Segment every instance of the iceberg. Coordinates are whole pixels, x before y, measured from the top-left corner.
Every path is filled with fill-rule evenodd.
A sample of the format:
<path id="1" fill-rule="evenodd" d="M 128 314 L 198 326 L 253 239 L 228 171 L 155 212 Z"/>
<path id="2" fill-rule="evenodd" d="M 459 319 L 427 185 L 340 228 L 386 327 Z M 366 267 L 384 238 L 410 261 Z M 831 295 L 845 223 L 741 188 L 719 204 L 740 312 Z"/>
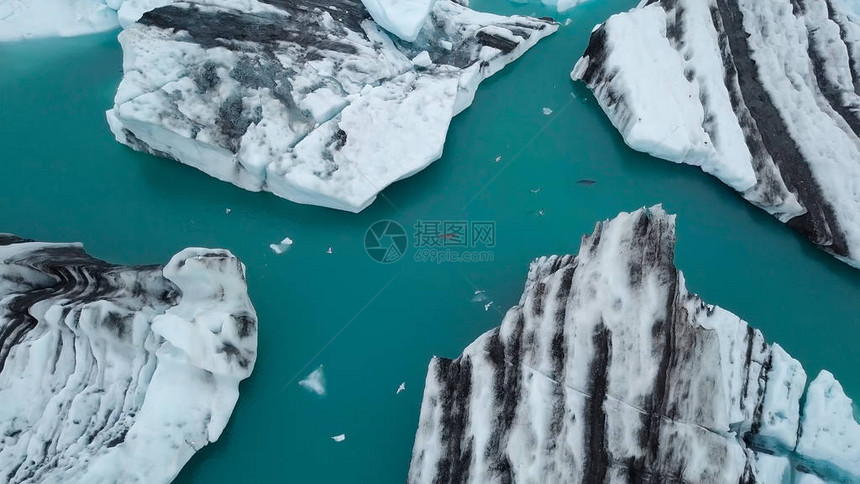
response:
<path id="1" fill-rule="evenodd" d="M 68 37 L 108 31 L 119 27 L 117 12 L 103 0 L 4 0 L 0 5 L 0 42 L 16 41 L 24 39 L 46 37 Z"/>
<path id="2" fill-rule="evenodd" d="M 532 262 L 520 303 L 507 312 L 500 326 L 482 335 L 453 360 L 434 356 L 429 365 L 408 478 L 409 483 L 452 482 L 704 482 L 713 483 L 860 482 L 860 426 L 853 418 L 851 402 L 831 374 L 823 370 L 810 384 L 800 363 L 777 344 L 768 344 L 761 333 L 725 309 L 708 304 L 686 289 L 683 274 L 674 266 L 675 218 L 656 205 L 597 224 L 593 233 L 583 237 L 578 255 L 542 257 Z"/>
<path id="3" fill-rule="evenodd" d="M 0 233 L 0 455 L 0 480 L 7 483 L 59 482 L 80 483 L 123 482 L 169 483 L 196 451 L 219 438 L 228 421 L 239 396 L 238 383 L 251 374 L 256 358 L 257 316 L 247 294 L 244 266 L 227 250 L 188 248 L 177 254 L 164 266 L 118 266 L 90 257 L 79 244 L 40 243 Z"/>
<path id="4" fill-rule="evenodd" d="M 181 2 L 150 10 L 118 36 L 124 52 L 123 77 L 107 120 L 118 141 L 132 148 L 180 161 L 247 190 L 269 192 L 292 201 L 357 212 L 369 205 L 384 187 L 421 170 L 440 157 L 451 118 L 469 106 L 481 81 L 497 72 L 559 27 L 553 20 L 477 13 L 452 0 L 435 1 L 429 17 L 413 42 L 392 38 L 373 20 L 359 0 L 336 0 L 327 4 L 310 1 L 210 0 L 196 3 Z"/>
<path id="5" fill-rule="evenodd" d="M 817 245 L 853 266 L 860 266 L 860 69 L 860 23 L 843 0 L 663 0 L 643 2 L 631 11 L 612 16 L 592 32 L 589 45 L 570 75 L 575 80 L 584 80 L 629 147 L 666 160 L 698 166 L 739 192 L 742 196 L 800 232 Z"/>

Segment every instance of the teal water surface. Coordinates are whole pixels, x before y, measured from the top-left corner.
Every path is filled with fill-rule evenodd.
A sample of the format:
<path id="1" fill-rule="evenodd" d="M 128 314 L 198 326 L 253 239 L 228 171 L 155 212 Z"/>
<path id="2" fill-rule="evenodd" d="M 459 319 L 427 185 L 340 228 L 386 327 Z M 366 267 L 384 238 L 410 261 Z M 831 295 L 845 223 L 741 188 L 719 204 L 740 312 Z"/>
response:
<path id="1" fill-rule="evenodd" d="M 121 51 L 114 34 L 0 45 L 0 132 L 2 151 L 0 230 L 39 240 L 83 242 L 92 255 L 121 264 L 163 263 L 185 246 L 225 247 L 235 252 L 247 266 L 249 289 L 259 316 L 259 357 L 253 376 L 242 384 L 238 406 L 221 440 L 198 453 L 179 475 L 180 483 L 251 482 L 403 482 L 408 468 L 427 364 L 432 355 L 454 357 L 481 333 L 499 324 L 502 312 L 518 301 L 530 260 L 540 255 L 577 252 L 581 235 L 592 230 L 596 221 L 657 202 L 678 216 L 676 264 L 685 272 L 689 289 L 745 318 L 801 361 L 811 375 L 826 367 L 841 381 L 849 395 L 860 398 L 860 351 L 860 273 L 828 256 L 697 168 L 657 160 L 627 148 L 583 85 L 572 83 L 567 75 L 586 44 L 592 26 L 613 13 L 632 7 L 635 0 L 609 0 L 584 4 L 567 15 L 573 22 L 482 85 L 473 105 L 453 121 L 443 157 L 422 173 L 396 184 L 361 215 L 299 205 L 266 194 L 246 192 L 181 164 L 134 152 L 114 141 L 103 117 L 121 77 Z M 415 262 L 413 248 L 401 261 L 383 266 L 367 257 L 363 245 L 366 228 L 379 219 L 392 219 L 409 228 L 418 220 L 483 220 L 497 223 L 493 262 L 445 263 Z M 502 0 L 474 0 L 477 10 L 560 17 L 538 5 L 514 5 Z M 329 395 L 320 398 L 303 390 L 296 382 L 319 365 L 325 365 Z M 280 257 L 267 248 L 288 235 L 296 244 Z M 485 290 L 494 303 L 488 310 L 471 300 L 475 289 Z M 329 436 L 346 433 L 346 441 L 335 444 Z M 579 179 L 594 179 L 595 185 L 578 184 Z M 403 380 L 407 391 L 394 395 Z"/>

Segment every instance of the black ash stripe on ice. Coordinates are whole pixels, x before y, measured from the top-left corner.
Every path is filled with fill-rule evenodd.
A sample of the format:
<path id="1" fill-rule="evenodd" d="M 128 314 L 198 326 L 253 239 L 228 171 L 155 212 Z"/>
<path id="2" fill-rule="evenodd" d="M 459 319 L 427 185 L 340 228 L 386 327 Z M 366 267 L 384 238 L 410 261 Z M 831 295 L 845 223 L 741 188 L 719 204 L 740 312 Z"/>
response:
<path id="1" fill-rule="evenodd" d="M 743 15 L 736 0 L 716 0 L 717 9 L 728 52 L 723 52 L 724 62 L 730 59 L 732 66 L 725 66 L 727 71 L 732 69 L 737 73 L 742 99 L 751 115 L 765 148 L 779 168 L 782 177 L 788 187 L 797 194 L 800 202 L 808 212 L 789 220 L 787 224 L 804 234 L 815 243 L 841 256 L 849 256 L 846 240 L 838 225 L 833 209 L 823 196 L 820 188 L 794 139 L 787 135 L 790 131 L 767 91 L 762 87 L 757 65 L 752 59 L 747 34 L 743 27 Z M 747 130 L 753 128 L 739 119 L 743 129 Z M 750 146 L 751 151 L 756 147 Z"/>

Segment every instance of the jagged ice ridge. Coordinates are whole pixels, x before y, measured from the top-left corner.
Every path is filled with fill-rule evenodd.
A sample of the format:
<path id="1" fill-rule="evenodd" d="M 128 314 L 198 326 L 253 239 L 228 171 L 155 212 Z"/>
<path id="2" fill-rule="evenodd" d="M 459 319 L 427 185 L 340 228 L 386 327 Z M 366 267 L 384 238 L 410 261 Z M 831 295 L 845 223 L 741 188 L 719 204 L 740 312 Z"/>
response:
<path id="1" fill-rule="evenodd" d="M 658 206 L 625 214 L 597 225 L 593 234 L 583 237 L 579 255 L 543 257 L 532 263 L 520 304 L 508 311 L 500 327 L 483 334 L 456 359 L 434 357 L 429 366 L 408 482 L 703 482 L 712 483 L 857 482 L 860 478 L 860 427 L 853 417 L 851 402 L 830 373 L 823 371 L 808 385 L 805 370 L 777 344 L 767 344 L 761 333 L 728 311 L 706 303 L 686 289 L 682 273 L 674 267 L 675 220 Z"/>

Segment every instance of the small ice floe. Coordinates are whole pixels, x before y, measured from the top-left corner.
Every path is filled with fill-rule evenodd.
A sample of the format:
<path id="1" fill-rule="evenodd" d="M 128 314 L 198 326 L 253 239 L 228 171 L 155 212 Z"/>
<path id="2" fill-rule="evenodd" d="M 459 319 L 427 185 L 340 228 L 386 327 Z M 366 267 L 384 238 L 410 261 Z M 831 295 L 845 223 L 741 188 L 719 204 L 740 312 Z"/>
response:
<path id="1" fill-rule="evenodd" d="M 588 186 L 593 185 L 597 183 L 597 181 L 592 179 L 581 179 L 576 182 L 579 184 Z"/>
<path id="2" fill-rule="evenodd" d="M 494 301 L 491 301 L 484 305 L 484 310 L 487 311 L 488 311 L 491 306 L 493 305 Z"/>
<path id="3" fill-rule="evenodd" d="M 329 246 L 326 251 L 326 254 L 332 254 L 333 252 L 332 248 L 333 247 Z"/>
<path id="4" fill-rule="evenodd" d="M 406 389 L 405 382 L 402 382 L 398 387 L 396 391 L 396 394 L 398 394 Z"/>
<path id="5" fill-rule="evenodd" d="M 544 215 L 544 211 L 543 209 L 539 209 L 537 212 L 538 217 L 539 216 L 543 216 Z"/>
<path id="6" fill-rule="evenodd" d="M 432 61 L 428 52 L 427 51 L 423 51 L 412 59 L 412 64 L 417 67 L 422 67 L 426 68 L 432 65 Z"/>
<path id="7" fill-rule="evenodd" d="M 440 40 L 439 43 L 440 47 L 447 51 L 451 51 L 453 49 L 453 45 L 452 42 L 445 40 Z"/>
<path id="8" fill-rule="evenodd" d="M 540 188 L 534 189 L 530 189 L 531 192 L 535 194 L 539 193 L 540 192 L 542 188 L 538 187 Z"/>
<path id="9" fill-rule="evenodd" d="M 543 107 L 542 110 L 543 114 L 547 116 L 551 115 L 553 112 L 553 110 L 547 107 Z"/>
<path id="10" fill-rule="evenodd" d="M 225 210 L 225 214 L 229 214 L 231 211 L 231 209 L 230 208 L 226 208 Z"/>
<path id="11" fill-rule="evenodd" d="M 293 240 L 289 237 L 285 237 L 280 243 L 276 244 L 270 244 L 269 247 L 275 254 L 279 255 L 287 251 L 293 244 Z"/>
<path id="12" fill-rule="evenodd" d="M 323 370 L 323 365 L 321 365 L 298 383 L 299 385 L 311 392 L 321 396 L 326 395 L 325 377 Z"/>
<path id="13" fill-rule="evenodd" d="M 472 302 L 481 303 L 485 302 L 489 299 L 486 295 L 484 290 L 475 290 L 473 295 Z"/>
<path id="14" fill-rule="evenodd" d="M 572 21 L 572 19 L 571 18 L 567 18 L 564 23 L 564 26 L 568 26 L 571 25 Z"/>
<path id="15" fill-rule="evenodd" d="M 501 155 L 500 155 L 495 158 L 495 162 L 497 163 L 501 161 L 502 157 Z"/>
<path id="16" fill-rule="evenodd" d="M 336 442 L 341 442 L 345 440 L 345 434 L 340 434 L 338 435 L 332 436 L 331 439 Z"/>

